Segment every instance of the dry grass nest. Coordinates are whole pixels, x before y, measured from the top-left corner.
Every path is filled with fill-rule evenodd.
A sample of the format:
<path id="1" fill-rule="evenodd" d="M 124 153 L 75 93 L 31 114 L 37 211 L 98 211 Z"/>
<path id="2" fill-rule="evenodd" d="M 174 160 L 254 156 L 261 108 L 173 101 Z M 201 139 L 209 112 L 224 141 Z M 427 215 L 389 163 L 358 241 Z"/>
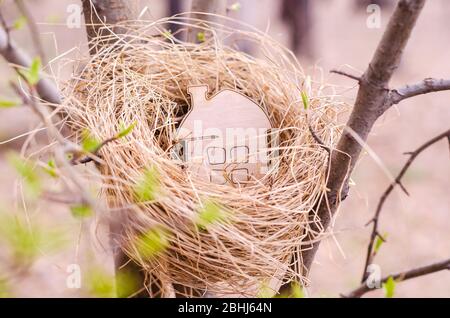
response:
<path id="1" fill-rule="evenodd" d="M 121 238 L 123 251 L 146 272 L 148 291 L 154 295 L 156 285 L 161 296 L 170 296 L 175 292 L 191 296 L 204 294 L 254 296 L 266 287 L 276 290 L 281 280 L 302 280 L 302 265 L 299 256 L 301 250 L 310 247 L 310 237 L 318 237 L 321 233 L 313 232 L 307 216 L 324 196 L 328 155 L 310 131 L 309 126 L 327 147 L 333 147 L 338 135 L 337 117 L 347 108 L 344 103 L 335 100 L 332 89 L 322 83 L 310 80 L 303 72 L 291 52 L 264 34 L 231 20 L 201 25 L 195 32 L 200 32 L 202 42 L 196 44 L 179 41 L 167 30 L 169 22 L 180 25 L 184 29 L 192 29 L 196 21 L 180 16 L 153 22 L 139 21 L 127 24 L 128 36 L 113 35 L 96 39 L 95 46 L 106 40 L 115 41 L 114 45 L 104 47 L 87 59 L 77 58 L 78 74 L 67 83 L 63 107 L 66 125 L 73 131 L 73 138 L 79 140 L 86 129 L 100 141 L 112 137 L 125 126 L 135 123 L 135 127 L 128 135 L 101 148 L 97 165 L 102 175 L 103 192 L 111 219 L 119 219 L 124 229 Z M 273 126 L 280 129 L 278 168 L 270 170 L 265 177 L 246 187 L 212 184 L 188 172 L 182 162 L 173 159 L 171 153 L 178 125 L 190 106 L 187 85 L 209 84 L 211 95 L 225 88 L 234 89 L 251 98 L 265 110 Z M 256 50 L 253 56 L 240 51 L 245 42 Z M 206 210 L 210 223 L 199 227 L 199 218 Z M 302 100 L 301 91 L 310 96 L 306 108 Z M 137 196 L 137 191 L 144 191 L 144 197 Z"/>

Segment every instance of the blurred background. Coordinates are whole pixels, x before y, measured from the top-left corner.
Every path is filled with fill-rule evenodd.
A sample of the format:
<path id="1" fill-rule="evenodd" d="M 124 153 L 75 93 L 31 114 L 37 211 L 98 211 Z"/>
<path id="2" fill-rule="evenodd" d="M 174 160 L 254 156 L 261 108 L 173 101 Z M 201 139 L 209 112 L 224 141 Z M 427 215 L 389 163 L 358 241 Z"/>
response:
<path id="1" fill-rule="evenodd" d="M 312 283 L 307 293 L 313 297 L 336 297 L 358 286 L 360 282 L 370 230 L 365 224 L 371 219 L 380 196 L 390 182 L 386 173 L 396 176 L 406 159 L 404 152 L 413 150 L 429 139 L 450 127 L 450 92 L 440 92 L 410 99 L 391 109 L 378 122 L 367 143 L 379 159 L 367 154 L 362 157 L 353 175 L 350 195 L 342 205 L 332 230 L 333 235 L 322 243 L 310 278 Z M 382 35 L 396 1 L 329 0 L 240 0 L 238 5 L 231 0 L 229 16 L 253 25 L 292 49 L 307 73 L 338 86 L 337 91 L 345 101 L 352 103 L 357 91 L 355 82 L 329 72 L 333 68 L 360 75 L 365 70 Z M 6 154 L 12 150 L 20 151 L 24 143 L 29 143 L 27 132 L 36 128 L 37 120 L 30 110 L 24 107 L 0 109 L 0 211 L 20 211 L 24 213 L 26 222 L 31 218 L 53 228 L 61 228 L 65 237 L 64 249 L 54 253 L 42 250 L 36 263 L 30 265 L 29 274 L 21 277 L 20 273 L 8 285 L 9 295 L 31 297 L 73 297 L 84 295 L 82 290 L 67 288 L 67 277 L 71 274 L 70 264 L 99 263 L 111 267 L 113 262 L 104 247 L 104 238 L 96 242 L 80 240 L 80 233 L 90 230 L 101 238 L 101 225 L 88 227 L 72 217 L 65 205 L 46 202 L 26 206 L 18 200 L 21 189 L 18 185 L 16 172 L 6 160 Z M 423 153 L 415 162 L 403 181 L 410 193 L 409 198 L 397 190 L 388 200 L 381 217 L 380 230 L 387 238 L 376 259 L 383 276 L 450 257 L 450 151 L 448 143 L 442 141 Z M 446 0 L 427 1 L 405 52 L 402 62 L 392 81 L 392 87 L 417 82 L 426 77 L 450 78 L 450 2 Z M 83 27 L 68 28 L 66 23 L 75 5 L 82 6 L 77 0 L 23 0 L 37 24 L 46 61 L 51 61 L 64 53 L 71 54 L 86 49 L 86 35 Z M 396 297 L 450 297 L 450 274 L 445 271 L 398 284 Z M 38 54 L 27 26 L 15 1 L 5 0 L 1 2 L 1 10 L 6 22 L 16 25 L 11 35 L 22 48 L 31 54 Z M 141 1 L 139 5 L 147 19 L 158 19 L 171 14 L 188 10 L 190 1 L 158 0 Z M 14 75 L 5 62 L 0 60 L 0 97 L 14 97 L 7 83 Z M 51 63 L 52 69 L 62 80 L 69 78 L 70 72 L 58 72 L 59 58 Z M 7 253 L 0 242 L 0 271 L 15 270 L 1 263 Z M 383 297 L 383 290 L 366 294 L 371 297 Z M 245 49 L 251 54 L 252 47 Z M 2 282 L 0 276 L 0 296 Z"/>

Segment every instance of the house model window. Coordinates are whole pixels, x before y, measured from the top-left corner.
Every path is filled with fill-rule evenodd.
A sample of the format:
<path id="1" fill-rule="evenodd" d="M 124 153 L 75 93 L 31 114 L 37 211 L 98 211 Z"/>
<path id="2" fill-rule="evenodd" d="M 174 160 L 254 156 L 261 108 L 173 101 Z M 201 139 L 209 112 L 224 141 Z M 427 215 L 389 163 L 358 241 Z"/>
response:
<path id="1" fill-rule="evenodd" d="M 177 156 L 188 164 L 188 169 L 194 173 L 214 183 L 221 184 L 231 183 L 237 185 L 245 184 L 259 179 L 267 172 L 269 164 L 269 148 L 271 132 L 271 124 L 266 114 L 259 105 L 246 96 L 233 90 L 225 89 L 208 98 L 208 85 L 188 86 L 188 92 L 191 98 L 191 109 L 180 125 L 177 135 L 178 144 Z"/>

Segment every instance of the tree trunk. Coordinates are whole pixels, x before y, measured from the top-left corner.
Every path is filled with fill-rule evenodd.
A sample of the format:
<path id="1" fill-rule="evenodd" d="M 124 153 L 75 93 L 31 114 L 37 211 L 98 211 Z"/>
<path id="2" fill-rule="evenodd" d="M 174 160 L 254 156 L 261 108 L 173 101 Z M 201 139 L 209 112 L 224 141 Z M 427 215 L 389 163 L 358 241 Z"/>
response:
<path id="1" fill-rule="evenodd" d="M 217 17 L 213 15 L 220 15 L 225 16 L 227 8 L 227 0 L 192 0 L 192 4 L 191 11 L 192 13 L 190 17 L 193 19 L 196 19 L 208 22 L 208 21 L 213 22 L 217 20 Z M 188 42 L 198 42 L 197 35 L 202 29 L 192 28 L 188 30 L 187 39 Z M 197 22 L 200 26 L 201 21 Z M 210 13 L 208 14 L 200 14 L 202 13 Z"/>
<path id="2" fill-rule="evenodd" d="M 115 41 L 113 34 L 122 34 L 126 32 L 125 28 L 115 24 L 122 22 L 135 19 L 137 15 L 136 1 L 118 0 L 81 0 L 82 2 L 88 40 L 91 54 L 96 53 L 102 46 L 110 44 Z M 97 37 L 106 37 L 96 45 L 91 40 Z M 111 28 L 105 28 L 104 25 L 111 26 Z"/>

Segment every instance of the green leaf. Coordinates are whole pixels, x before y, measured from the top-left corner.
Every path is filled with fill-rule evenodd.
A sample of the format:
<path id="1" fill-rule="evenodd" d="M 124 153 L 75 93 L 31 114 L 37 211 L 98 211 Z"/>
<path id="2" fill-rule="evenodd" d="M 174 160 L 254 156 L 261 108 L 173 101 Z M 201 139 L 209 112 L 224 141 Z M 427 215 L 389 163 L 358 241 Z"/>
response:
<path id="1" fill-rule="evenodd" d="M 115 280 L 113 275 L 108 273 L 104 270 L 98 267 L 90 269 L 87 273 L 86 278 L 86 283 L 88 291 L 92 296 L 100 298 L 112 298 L 116 296 L 115 289 Z"/>
<path id="2" fill-rule="evenodd" d="M 53 251 L 63 246 L 66 240 L 63 232 L 57 229 L 48 229 L 32 222 L 27 222 L 18 216 L 2 215 L 0 218 L 0 239 L 7 243 L 15 259 L 19 262 L 29 262 L 34 260 L 38 254 L 44 251 Z"/>
<path id="3" fill-rule="evenodd" d="M 85 204 L 78 204 L 70 207 L 71 213 L 73 217 L 81 219 L 91 217 L 93 214 L 92 208 L 89 205 Z"/>
<path id="4" fill-rule="evenodd" d="M 230 7 L 230 10 L 232 11 L 236 11 L 235 12 L 240 10 L 241 8 L 241 4 L 238 2 L 233 3 Z"/>
<path id="5" fill-rule="evenodd" d="M 222 206 L 213 200 L 207 199 L 203 206 L 199 210 L 197 215 L 196 222 L 197 227 L 203 230 L 206 230 L 208 226 L 215 223 L 219 223 L 223 222 L 226 218 L 226 214 Z"/>
<path id="6" fill-rule="evenodd" d="M 117 297 L 122 298 L 126 298 L 134 294 L 141 288 L 139 275 L 135 272 L 130 270 L 131 271 L 127 271 L 121 270 L 116 275 L 116 283 Z"/>
<path id="7" fill-rule="evenodd" d="M 302 91 L 301 94 L 303 105 L 305 110 L 307 110 L 309 107 L 309 98 L 306 92 L 304 91 Z"/>
<path id="8" fill-rule="evenodd" d="M 155 167 L 151 165 L 151 167 L 145 169 L 140 177 L 138 181 L 134 186 L 135 199 L 139 202 L 154 201 L 156 198 L 160 187 L 159 174 Z"/>
<path id="9" fill-rule="evenodd" d="M 378 234 L 376 241 L 375 242 L 374 249 L 374 253 L 378 253 L 378 252 L 380 248 L 383 245 L 385 238 L 386 240 L 387 234 L 384 234 L 381 238 Z"/>
<path id="10" fill-rule="evenodd" d="M 14 21 L 13 26 L 12 24 L 13 29 L 18 30 L 22 29 L 27 23 L 27 20 L 25 16 L 20 16 L 19 18 Z"/>
<path id="11" fill-rule="evenodd" d="M 4 278 L 0 278 L 0 298 L 12 298 L 13 296 L 11 292 L 10 293 L 11 288 L 9 282 Z"/>
<path id="12" fill-rule="evenodd" d="M 121 130 L 119 132 L 116 136 L 117 139 L 120 138 L 127 136 L 135 127 L 137 123 L 135 122 L 132 123 L 132 124 L 127 127 L 124 123 L 121 123 L 120 126 Z"/>
<path id="13" fill-rule="evenodd" d="M 200 42 L 204 42 L 206 40 L 205 33 L 203 32 L 198 32 L 197 35 L 197 41 Z"/>
<path id="14" fill-rule="evenodd" d="M 384 284 L 383 282 L 383 287 L 385 291 L 385 297 L 388 298 L 392 298 L 394 295 L 396 283 L 392 276 L 390 276 Z"/>
<path id="15" fill-rule="evenodd" d="M 162 253 L 168 248 L 170 244 L 169 235 L 168 231 L 161 227 L 155 227 L 138 237 L 136 243 L 136 247 L 140 256 L 145 259 L 151 259 L 156 257 Z"/>
<path id="16" fill-rule="evenodd" d="M 167 30 L 162 33 L 162 34 L 165 38 L 170 39 L 172 38 L 172 32 L 171 30 Z"/>
<path id="17" fill-rule="evenodd" d="M 45 172 L 51 176 L 51 177 L 56 178 L 58 177 L 58 174 L 56 170 L 56 165 L 54 159 L 50 159 L 47 163 L 47 166 L 44 166 L 43 168 Z"/>
<path id="18" fill-rule="evenodd" d="M 28 194 L 34 198 L 36 198 L 41 192 L 41 181 L 33 166 L 28 162 L 15 153 L 11 153 L 7 156 L 9 164 L 13 166 L 20 176 L 24 179 L 25 185 L 28 191 Z"/>
<path id="19" fill-rule="evenodd" d="M 94 153 L 98 150 L 101 145 L 101 141 L 92 136 L 89 130 L 85 129 L 82 133 L 82 138 L 81 145 L 83 150 L 90 153 Z"/>
<path id="20" fill-rule="evenodd" d="M 291 284 L 291 292 L 292 298 L 304 298 L 305 296 L 303 289 L 299 283 L 298 282 L 294 282 L 292 283 Z"/>
<path id="21" fill-rule="evenodd" d="M 41 61 L 39 57 L 37 57 L 33 59 L 29 69 L 21 70 L 19 70 L 19 72 L 25 79 L 29 84 L 34 86 L 35 85 L 39 82 L 39 74 L 41 66 Z"/>
<path id="22" fill-rule="evenodd" d="M 19 102 L 14 100 L 0 99 L 0 108 L 9 108 L 14 107 L 20 104 Z"/>
<path id="23" fill-rule="evenodd" d="M 41 61 L 39 57 L 35 57 L 37 58 L 34 58 L 30 67 L 29 74 L 29 81 L 31 85 L 34 85 L 38 83 L 39 79 L 39 73 L 41 66 Z"/>
<path id="24" fill-rule="evenodd" d="M 257 298 L 272 298 L 274 294 L 274 291 L 269 287 L 267 283 L 262 283 L 259 289 L 257 296 Z"/>

